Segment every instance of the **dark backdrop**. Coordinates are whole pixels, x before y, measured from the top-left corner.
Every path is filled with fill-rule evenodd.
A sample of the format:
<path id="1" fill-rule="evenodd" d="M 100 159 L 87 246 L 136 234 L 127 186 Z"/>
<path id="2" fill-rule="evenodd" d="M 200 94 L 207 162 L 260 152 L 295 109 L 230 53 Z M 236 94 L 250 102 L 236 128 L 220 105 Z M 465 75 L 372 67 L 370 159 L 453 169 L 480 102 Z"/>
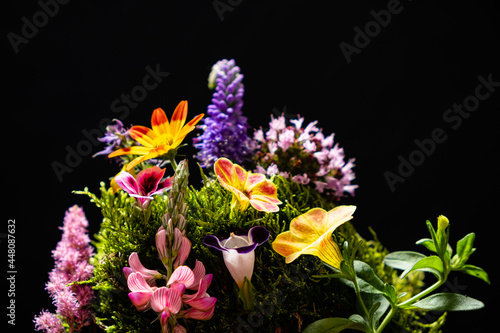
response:
<path id="1" fill-rule="evenodd" d="M 59 229 L 66 209 L 75 203 L 84 207 L 92 235 L 99 229 L 100 213 L 87 198 L 70 193 L 87 186 L 95 192 L 101 181 L 116 173 L 118 168 L 103 157 L 90 157 L 104 147 L 94 145 L 95 135 L 107 120 L 121 116 L 126 124 L 148 125 L 153 108 L 162 107 L 170 114 L 180 100 L 188 99 L 190 117 L 205 111 L 212 96 L 206 85 L 210 68 L 217 60 L 234 58 L 245 76 L 244 111 L 253 127 L 266 126 L 271 114 L 303 115 L 307 122 L 318 120 L 325 134 L 333 133 L 348 157 L 356 157 L 357 192 L 348 202 L 358 206 L 353 222 L 361 234 L 369 238 L 369 225 L 390 250 L 420 250 L 413 242 L 427 235 L 425 220 L 435 221 L 439 213 L 448 216 L 452 225 L 452 244 L 469 232 L 475 231 L 478 250 L 471 261 L 489 271 L 493 286 L 462 275 L 452 275 L 449 288 L 485 301 L 486 308 L 477 312 L 450 314 L 445 332 L 478 331 L 476 326 L 495 312 L 494 297 L 499 291 L 496 277 L 498 213 L 499 157 L 498 117 L 500 93 L 498 6 L 482 0 L 465 3 L 437 1 L 346 1 L 329 5 L 306 1 L 105 1 L 40 1 L 11 1 L 3 4 L 4 97 L 2 176 L 5 180 L 3 201 L 4 221 L 16 220 L 16 325 L 13 332 L 32 331 L 32 318 L 43 308 L 54 309 L 43 287 L 53 264 L 51 252 L 61 237 Z M 158 71 L 158 85 L 149 91 L 140 88 L 148 71 Z M 138 100 L 127 103 L 122 97 L 133 92 Z M 2 290 L 3 309 L 8 303 L 7 287 Z M 453 112 L 464 102 L 471 111 Z M 67 166 L 58 177 L 53 165 Z M 489 88 L 477 86 L 485 80 L 490 81 Z M 401 166 L 411 159 L 416 167 Z M 420 141 L 427 151 L 418 153 Z M 8 252 L 2 237 L 2 253 Z M 2 270 L 6 272 L 6 259 L 2 259 Z M 438 143 L 430 144 L 433 134 Z M 9 319 L 2 315 L 2 326 Z"/>

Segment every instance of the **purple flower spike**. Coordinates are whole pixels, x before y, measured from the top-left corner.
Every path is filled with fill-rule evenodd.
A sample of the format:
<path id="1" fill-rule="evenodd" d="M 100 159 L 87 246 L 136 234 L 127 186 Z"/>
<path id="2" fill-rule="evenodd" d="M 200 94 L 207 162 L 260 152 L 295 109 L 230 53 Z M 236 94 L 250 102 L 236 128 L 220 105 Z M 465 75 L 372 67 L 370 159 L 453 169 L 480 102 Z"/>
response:
<path id="1" fill-rule="evenodd" d="M 204 131 L 202 135 L 194 139 L 194 146 L 201 150 L 196 156 L 202 163 L 203 167 L 211 167 L 219 157 L 224 157 L 228 158 L 237 163 L 241 164 L 252 152 L 251 140 L 247 133 L 249 126 L 247 122 L 247 118 L 243 116 L 242 112 L 244 89 L 242 81 L 244 76 L 240 72 L 240 68 L 236 66 L 234 60 L 228 60 L 224 59 L 216 63 L 212 68 L 209 78 L 209 88 L 216 88 L 212 98 L 212 104 L 208 106 L 207 113 L 208 117 L 203 119 L 204 124 L 198 126 Z"/>
<path id="2" fill-rule="evenodd" d="M 242 287 L 245 277 L 250 281 L 253 273 L 255 257 L 254 251 L 257 246 L 262 244 L 268 240 L 269 236 L 269 231 L 263 227 L 259 226 L 251 228 L 247 235 L 235 235 L 233 232 L 228 239 L 219 240 L 216 236 L 208 235 L 204 238 L 203 243 L 208 246 L 215 248 L 223 252 L 223 259 L 231 275 L 240 288 Z"/>

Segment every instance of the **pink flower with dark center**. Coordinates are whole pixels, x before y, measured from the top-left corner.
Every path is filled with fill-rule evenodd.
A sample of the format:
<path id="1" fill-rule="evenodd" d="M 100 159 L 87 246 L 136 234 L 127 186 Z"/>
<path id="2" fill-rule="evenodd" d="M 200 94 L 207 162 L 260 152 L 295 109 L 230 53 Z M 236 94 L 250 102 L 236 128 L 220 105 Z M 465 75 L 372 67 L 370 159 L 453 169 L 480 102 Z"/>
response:
<path id="1" fill-rule="evenodd" d="M 147 208 L 154 195 L 162 194 L 166 190 L 170 189 L 172 185 L 173 177 L 167 178 L 162 181 L 162 177 L 164 176 L 165 170 L 155 166 L 139 172 L 136 179 L 126 171 L 120 172 L 114 179 L 118 186 L 131 195 L 130 196 L 135 197 L 140 208 L 145 209 Z"/>

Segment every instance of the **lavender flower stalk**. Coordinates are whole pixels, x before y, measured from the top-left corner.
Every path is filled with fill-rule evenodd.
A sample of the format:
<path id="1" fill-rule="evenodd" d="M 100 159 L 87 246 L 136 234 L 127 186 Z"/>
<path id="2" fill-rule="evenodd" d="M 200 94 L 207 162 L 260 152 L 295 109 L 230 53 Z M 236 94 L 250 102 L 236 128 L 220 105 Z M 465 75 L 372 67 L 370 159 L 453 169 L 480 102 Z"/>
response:
<path id="1" fill-rule="evenodd" d="M 114 119 L 115 124 L 109 125 L 106 127 L 106 131 L 104 137 L 97 139 L 101 142 L 107 144 L 107 147 L 103 150 L 93 155 L 93 157 L 101 155 L 108 155 L 118 148 L 120 148 L 122 144 L 122 141 L 126 141 L 131 138 L 129 138 L 128 132 L 124 127 L 122 122 L 118 119 Z"/>
<path id="2" fill-rule="evenodd" d="M 236 66 L 234 60 L 228 60 L 224 59 L 216 63 L 212 68 L 209 78 L 209 89 L 215 88 L 212 100 L 212 104 L 208 106 L 207 113 L 209 116 L 203 119 L 204 123 L 198 127 L 204 130 L 203 134 L 194 139 L 194 145 L 201 151 L 196 155 L 204 167 L 211 167 L 219 157 L 225 157 L 240 165 L 251 154 L 251 140 L 247 134 L 249 127 L 247 120 L 242 114 L 244 87 L 242 82 L 243 76 L 240 72 L 240 68 Z"/>
<path id="3" fill-rule="evenodd" d="M 36 330 L 52 333 L 66 332 L 63 326 L 66 322 L 70 332 L 75 332 L 90 324 L 92 319 L 92 315 L 89 307 L 93 294 L 92 287 L 88 285 L 71 285 L 71 283 L 88 280 L 92 277 L 93 266 L 87 263 L 94 253 L 87 232 L 88 222 L 82 209 L 75 205 L 66 212 L 62 228 L 63 232 L 62 238 L 52 253 L 55 261 L 55 267 L 49 274 L 49 281 L 46 285 L 46 289 L 51 297 L 56 308 L 56 314 L 43 310 L 34 320 Z"/>

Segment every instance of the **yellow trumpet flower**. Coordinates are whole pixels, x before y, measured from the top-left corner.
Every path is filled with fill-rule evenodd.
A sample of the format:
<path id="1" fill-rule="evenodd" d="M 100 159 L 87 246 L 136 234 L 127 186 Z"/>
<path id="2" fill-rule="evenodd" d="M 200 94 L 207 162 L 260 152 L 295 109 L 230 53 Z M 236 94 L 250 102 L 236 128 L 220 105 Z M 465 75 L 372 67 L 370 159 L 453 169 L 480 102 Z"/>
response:
<path id="1" fill-rule="evenodd" d="M 333 240 L 331 236 L 334 230 L 344 223 L 352 219 L 352 215 L 357 207 L 353 206 L 339 206 L 329 211 L 319 208 L 314 208 L 303 214 L 293 219 L 290 224 L 290 230 L 282 233 L 278 235 L 272 245 L 273 249 L 278 253 L 286 258 L 286 263 L 290 263 L 301 255 L 306 254 L 314 255 L 318 257 L 324 262 L 333 267 L 340 269 L 340 263 L 343 259 L 338 246 Z"/>

